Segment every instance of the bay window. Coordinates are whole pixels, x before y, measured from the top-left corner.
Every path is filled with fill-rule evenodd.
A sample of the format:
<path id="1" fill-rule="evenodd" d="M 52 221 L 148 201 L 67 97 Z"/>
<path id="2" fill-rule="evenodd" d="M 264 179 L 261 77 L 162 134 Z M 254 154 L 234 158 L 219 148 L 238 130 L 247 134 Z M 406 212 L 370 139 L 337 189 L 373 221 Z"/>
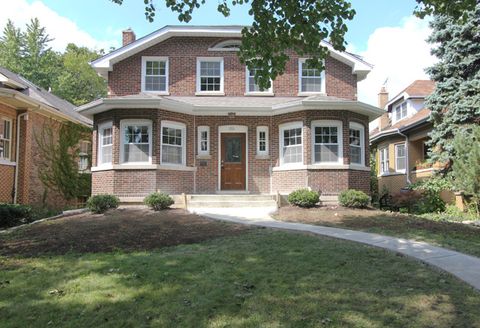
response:
<path id="1" fill-rule="evenodd" d="M 364 161 L 365 156 L 364 141 L 365 135 L 364 137 L 365 130 L 363 125 L 354 122 L 350 122 L 349 129 L 349 134 L 350 156 L 350 163 L 358 165 L 365 165 L 365 159 Z"/>
<path id="2" fill-rule="evenodd" d="M 11 142 L 12 134 L 11 130 L 12 126 L 12 121 L 8 119 L 4 118 L 0 118 L 0 161 L 11 161 Z"/>
<path id="3" fill-rule="evenodd" d="M 303 151 L 302 122 L 294 122 L 296 123 L 291 123 L 280 125 L 280 165 L 297 164 L 303 164 Z"/>
<path id="4" fill-rule="evenodd" d="M 343 154 L 342 150 L 343 146 L 342 129 L 342 123 L 339 121 L 314 121 L 312 124 L 313 152 L 314 152 L 313 161 L 316 164 L 343 164 Z"/>
<path id="5" fill-rule="evenodd" d="M 386 148 L 382 148 L 379 150 L 380 166 L 380 175 L 388 174 L 389 172 L 389 156 L 388 147 L 384 147 Z"/>
<path id="6" fill-rule="evenodd" d="M 126 164 L 131 163 L 151 163 L 152 143 L 152 124 L 150 120 L 121 120 L 121 126 L 122 142 L 120 151 L 121 153 L 121 162 Z"/>
<path id="7" fill-rule="evenodd" d="M 167 121 L 162 121 L 161 126 L 161 164 L 180 165 L 186 165 L 186 125 L 182 123 Z"/>
<path id="8" fill-rule="evenodd" d="M 98 154 L 97 165 L 108 164 L 112 163 L 112 155 L 113 137 L 112 122 L 102 124 L 98 126 Z"/>
<path id="9" fill-rule="evenodd" d="M 395 147 L 395 168 L 396 172 L 405 172 L 406 168 L 406 149 L 405 144 L 396 144 Z"/>

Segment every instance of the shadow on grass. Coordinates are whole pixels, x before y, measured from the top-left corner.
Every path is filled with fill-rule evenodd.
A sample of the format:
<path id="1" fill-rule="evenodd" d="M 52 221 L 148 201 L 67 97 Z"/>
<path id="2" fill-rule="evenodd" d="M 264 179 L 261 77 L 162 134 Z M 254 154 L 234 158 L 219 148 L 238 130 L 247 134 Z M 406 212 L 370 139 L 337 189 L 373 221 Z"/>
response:
<path id="1" fill-rule="evenodd" d="M 348 242 L 295 234 L 257 230 L 238 237 L 220 238 L 199 244 L 178 246 L 153 252 L 78 254 L 32 258 L 1 258 L 0 285 L 0 315 L 3 327 L 38 326 L 90 327 L 95 326 L 127 327 L 132 326 L 191 327 L 276 327 L 280 326 L 301 327 L 357 327 L 480 327 L 480 294 L 447 275 L 432 270 L 416 262 L 379 250 Z"/>

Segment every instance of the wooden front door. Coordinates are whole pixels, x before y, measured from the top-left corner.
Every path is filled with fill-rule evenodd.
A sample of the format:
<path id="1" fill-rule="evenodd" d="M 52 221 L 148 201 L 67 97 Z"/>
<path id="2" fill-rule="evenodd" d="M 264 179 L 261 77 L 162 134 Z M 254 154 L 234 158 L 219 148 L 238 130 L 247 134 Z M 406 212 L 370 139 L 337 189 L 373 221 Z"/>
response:
<path id="1" fill-rule="evenodd" d="M 246 141 L 245 134 L 241 133 L 221 133 L 221 190 L 246 190 Z"/>

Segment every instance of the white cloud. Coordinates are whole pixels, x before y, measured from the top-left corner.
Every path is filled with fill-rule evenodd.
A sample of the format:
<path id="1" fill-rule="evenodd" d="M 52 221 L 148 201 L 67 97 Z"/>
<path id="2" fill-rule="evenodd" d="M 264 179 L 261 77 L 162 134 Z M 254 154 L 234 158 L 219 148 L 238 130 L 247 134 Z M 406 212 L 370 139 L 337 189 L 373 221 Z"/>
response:
<path id="1" fill-rule="evenodd" d="M 49 44 L 54 50 L 63 51 L 68 43 L 73 42 L 80 46 L 86 46 L 95 49 L 103 49 L 107 50 L 112 46 L 119 47 L 118 40 L 97 40 L 89 34 L 81 29 L 74 21 L 60 15 L 48 7 L 40 1 L 35 1 L 30 4 L 25 0 L 15 0 L 2 3 L 0 14 L 0 28 L 3 29 L 9 19 L 13 21 L 16 27 L 24 29 L 25 25 L 33 18 L 37 17 L 40 21 L 41 26 L 45 27 L 47 32 L 51 38 L 55 39 Z"/>
<path id="2" fill-rule="evenodd" d="M 375 66 L 366 79 L 359 84 L 358 96 L 359 100 L 373 105 L 377 105 L 377 95 L 384 81 L 388 78 L 387 88 L 391 98 L 393 97 L 412 82 L 418 79 L 428 79 L 428 75 L 425 73 L 424 69 L 432 65 L 436 60 L 430 53 L 431 46 L 425 41 L 431 32 L 427 20 L 421 20 L 413 16 L 404 19 L 400 27 L 385 27 L 377 28 L 369 37 L 366 51 L 360 54 L 367 60 Z"/>

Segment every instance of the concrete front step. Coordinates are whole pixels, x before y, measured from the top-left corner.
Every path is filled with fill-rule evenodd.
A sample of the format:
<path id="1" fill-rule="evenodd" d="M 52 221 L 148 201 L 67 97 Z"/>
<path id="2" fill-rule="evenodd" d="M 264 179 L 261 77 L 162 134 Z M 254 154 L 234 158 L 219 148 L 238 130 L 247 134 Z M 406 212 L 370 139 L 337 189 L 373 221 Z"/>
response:
<path id="1" fill-rule="evenodd" d="M 237 208 L 266 207 L 276 207 L 276 203 L 273 199 L 269 201 L 192 201 L 188 202 L 188 208 Z"/>
<path id="2" fill-rule="evenodd" d="M 208 202 L 215 201 L 271 201 L 275 199 L 275 195 L 248 195 L 234 194 L 236 195 L 230 194 L 216 194 L 212 195 L 212 194 L 207 195 L 195 194 L 193 195 L 188 195 L 190 201 L 204 201 Z"/>

